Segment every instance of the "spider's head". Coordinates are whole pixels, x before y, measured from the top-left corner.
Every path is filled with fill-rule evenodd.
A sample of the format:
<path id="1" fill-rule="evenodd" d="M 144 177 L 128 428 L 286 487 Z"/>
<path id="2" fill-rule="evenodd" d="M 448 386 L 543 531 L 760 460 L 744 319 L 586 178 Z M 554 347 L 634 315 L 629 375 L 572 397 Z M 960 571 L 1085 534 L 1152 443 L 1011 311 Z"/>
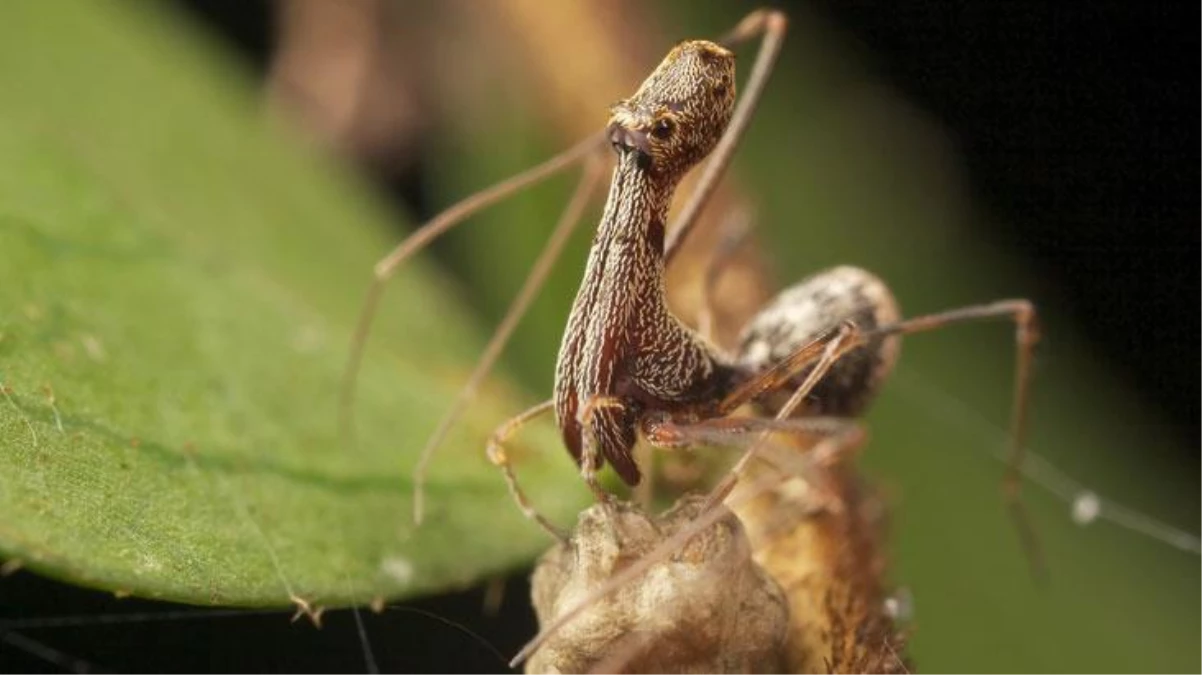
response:
<path id="1" fill-rule="evenodd" d="M 678 178 L 708 154 L 719 140 L 731 118 L 735 102 L 735 56 L 731 51 L 715 43 L 703 40 L 692 40 L 679 43 L 647 79 L 633 96 L 612 106 L 608 127 L 610 140 L 619 154 L 636 152 L 640 166 L 657 174 Z"/>

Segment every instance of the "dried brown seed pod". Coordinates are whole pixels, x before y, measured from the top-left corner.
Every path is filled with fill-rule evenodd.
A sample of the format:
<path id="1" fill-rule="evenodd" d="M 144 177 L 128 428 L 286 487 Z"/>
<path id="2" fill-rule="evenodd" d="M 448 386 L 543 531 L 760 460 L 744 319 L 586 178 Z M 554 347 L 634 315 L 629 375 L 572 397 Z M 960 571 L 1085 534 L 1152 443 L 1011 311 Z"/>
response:
<path id="1" fill-rule="evenodd" d="M 739 520 L 719 505 L 723 512 L 717 522 L 692 537 L 689 542 L 613 593 L 593 603 L 549 639 L 528 661 L 526 672 L 781 672 L 787 628 L 786 600 L 780 588 L 753 562 L 751 548 Z M 580 603 L 589 593 L 681 529 L 691 525 L 705 506 L 703 497 L 685 497 L 660 518 L 653 519 L 629 503 L 597 504 L 582 513 L 570 544 L 556 546 L 542 558 L 533 576 L 533 601 L 541 625 L 547 625 Z"/>
<path id="2" fill-rule="evenodd" d="M 582 514 L 570 544 L 546 553 L 534 575 L 534 603 L 541 626 L 547 629 L 583 603 L 585 609 L 550 635 L 527 664 L 528 672 L 909 672 L 911 667 L 904 657 L 905 639 L 889 609 L 886 577 L 887 563 L 882 547 L 886 509 L 878 496 L 863 484 L 850 463 L 822 467 L 822 490 L 818 493 L 801 476 L 783 476 L 766 462 L 755 463 L 717 513 L 705 512 L 705 498 L 687 496 L 661 518 L 653 520 L 632 504 L 596 505 Z M 646 555 L 652 560 L 644 572 L 621 582 L 614 591 L 597 600 L 597 592 L 632 570 Z M 692 538 L 665 553 L 664 544 L 682 534 Z"/>

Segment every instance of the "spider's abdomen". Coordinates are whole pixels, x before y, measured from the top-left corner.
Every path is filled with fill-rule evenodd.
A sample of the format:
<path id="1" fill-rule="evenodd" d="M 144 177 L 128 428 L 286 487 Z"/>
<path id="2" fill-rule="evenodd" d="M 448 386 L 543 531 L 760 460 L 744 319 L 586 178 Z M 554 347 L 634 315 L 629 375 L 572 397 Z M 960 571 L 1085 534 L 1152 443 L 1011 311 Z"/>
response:
<path id="1" fill-rule="evenodd" d="M 781 292 L 748 323 L 740 338 L 736 364 L 746 378 L 772 366 L 843 321 L 850 320 L 862 331 L 869 331 L 879 326 L 896 322 L 900 317 L 898 306 L 887 286 L 875 275 L 856 267 L 840 266 L 816 274 Z M 815 388 L 796 415 L 858 416 L 870 403 L 896 361 L 899 344 L 898 336 L 876 337 L 840 358 Z M 759 403 L 768 413 L 775 413 L 810 372 L 806 369 L 792 379 L 790 385 L 760 399 Z"/>

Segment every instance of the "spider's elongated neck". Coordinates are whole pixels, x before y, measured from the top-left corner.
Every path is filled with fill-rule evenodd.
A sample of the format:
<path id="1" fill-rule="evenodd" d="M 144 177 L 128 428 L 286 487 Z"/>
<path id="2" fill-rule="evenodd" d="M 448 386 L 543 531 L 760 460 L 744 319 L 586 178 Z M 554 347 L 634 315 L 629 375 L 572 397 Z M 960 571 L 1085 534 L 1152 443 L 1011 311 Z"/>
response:
<path id="1" fill-rule="evenodd" d="M 664 231 L 668 210 L 678 181 L 664 176 L 657 176 L 650 168 L 641 166 L 637 152 L 627 152 L 620 155 L 612 177 L 608 198 L 596 236 L 595 245 L 615 254 L 637 253 L 648 258 L 647 263 L 656 262 L 662 269 Z"/>

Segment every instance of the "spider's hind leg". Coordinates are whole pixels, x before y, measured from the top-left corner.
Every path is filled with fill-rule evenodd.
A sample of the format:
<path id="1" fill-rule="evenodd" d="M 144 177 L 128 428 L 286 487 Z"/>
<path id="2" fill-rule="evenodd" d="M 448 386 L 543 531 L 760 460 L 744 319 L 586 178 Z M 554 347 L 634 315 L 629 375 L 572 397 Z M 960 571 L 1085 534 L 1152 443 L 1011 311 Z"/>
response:
<path id="1" fill-rule="evenodd" d="M 764 387 L 761 383 L 772 379 L 780 364 L 795 357 L 808 344 L 842 320 L 858 328 L 857 344 L 827 365 L 828 371 L 808 392 L 804 404 L 797 409 L 797 416 L 825 415 L 856 418 L 870 404 L 896 361 L 901 336 L 973 321 L 1005 319 L 1015 325 L 1015 368 L 1008 468 L 1003 482 L 1005 502 L 1012 514 L 1024 550 L 1036 579 L 1044 575 L 1040 546 L 1019 495 L 1026 429 L 1028 396 L 1034 348 L 1040 336 L 1036 309 L 1027 299 L 1010 299 L 957 308 L 902 320 L 897 304 L 887 286 L 872 274 L 854 267 L 842 266 L 819 273 L 782 292 L 750 321 L 743 333 L 736 359 L 744 381 L 735 392 L 751 394 L 765 411 L 774 414 L 782 411 L 789 387 Z M 801 382 L 823 362 L 819 361 L 789 374 L 790 383 Z"/>

